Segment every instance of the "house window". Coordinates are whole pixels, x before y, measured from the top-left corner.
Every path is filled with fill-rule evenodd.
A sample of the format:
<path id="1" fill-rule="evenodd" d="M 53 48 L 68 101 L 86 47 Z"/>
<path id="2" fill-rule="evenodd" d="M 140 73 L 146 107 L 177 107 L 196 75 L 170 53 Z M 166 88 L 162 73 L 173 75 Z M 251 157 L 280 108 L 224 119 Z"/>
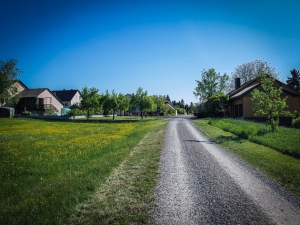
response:
<path id="1" fill-rule="evenodd" d="M 64 106 L 68 106 L 68 103 L 64 103 Z"/>

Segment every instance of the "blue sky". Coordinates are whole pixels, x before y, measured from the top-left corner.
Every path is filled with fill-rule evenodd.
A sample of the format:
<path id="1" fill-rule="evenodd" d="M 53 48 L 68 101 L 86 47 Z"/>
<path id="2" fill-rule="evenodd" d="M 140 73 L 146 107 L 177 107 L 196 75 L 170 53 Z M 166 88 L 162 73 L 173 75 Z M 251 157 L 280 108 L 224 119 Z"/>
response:
<path id="1" fill-rule="evenodd" d="M 184 99 L 185 103 L 198 102 L 192 92 L 196 86 L 195 80 L 201 80 L 201 70 L 214 68 L 217 72 L 231 74 L 237 66 L 257 59 L 269 62 L 280 74 L 280 79 L 285 81 L 292 68 L 300 69 L 300 2 L 295 0 L 250 0 L 241 1 L 229 0 L 225 1 L 153 0 L 126 0 L 120 1 L 90 0 L 0 0 L 0 59 L 14 58 L 18 60 L 18 67 L 26 72 L 19 77 L 29 88 L 39 88 L 46 87 L 51 90 L 64 89 L 81 89 L 85 86 L 98 88 L 102 92 L 114 90 L 118 93 L 135 93 L 139 86 L 151 94 L 169 95 L 172 101 Z"/>

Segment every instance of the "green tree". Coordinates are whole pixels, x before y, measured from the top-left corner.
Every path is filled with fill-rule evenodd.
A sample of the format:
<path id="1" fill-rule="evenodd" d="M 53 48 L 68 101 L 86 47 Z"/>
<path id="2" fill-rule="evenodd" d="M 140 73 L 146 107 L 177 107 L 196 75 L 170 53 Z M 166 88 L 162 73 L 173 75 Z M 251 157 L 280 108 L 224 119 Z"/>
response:
<path id="1" fill-rule="evenodd" d="M 143 113 L 147 110 L 151 109 L 151 101 L 148 95 L 148 93 L 147 91 L 143 91 L 143 88 L 139 87 L 135 95 L 133 95 L 130 101 L 130 105 L 131 109 L 137 109 L 139 110 L 141 114 L 141 118 L 143 119 Z"/>
<path id="2" fill-rule="evenodd" d="M 75 116 L 79 115 L 83 115 L 86 113 L 83 113 L 81 109 L 80 104 L 76 103 L 70 106 L 70 111 L 68 112 L 68 116 L 72 117 L 74 121 L 75 117 Z"/>
<path id="3" fill-rule="evenodd" d="M 108 115 L 112 108 L 110 99 L 111 97 L 110 93 L 109 93 L 107 89 L 105 95 L 102 95 L 100 99 L 100 103 L 102 106 L 104 113 L 104 115 Z"/>
<path id="4" fill-rule="evenodd" d="M 289 76 L 286 81 L 287 85 L 293 89 L 298 92 L 300 92 L 300 74 L 299 70 L 294 69 L 290 71 L 290 72 L 292 76 L 291 79 Z"/>
<path id="5" fill-rule="evenodd" d="M 106 93 L 101 99 L 104 111 L 106 114 L 110 112 L 111 111 L 113 115 L 113 120 L 115 119 L 115 115 L 118 110 L 120 110 L 120 94 L 118 95 L 113 89 L 112 93 L 109 93 L 107 89 L 106 92 Z M 125 95 L 124 97 L 126 98 Z"/>
<path id="6" fill-rule="evenodd" d="M 195 104 L 192 102 L 191 101 L 189 108 L 189 113 L 195 114 L 197 112 L 197 108 Z"/>
<path id="7" fill-rule="evenodd" d="M 149 109 L 148 107 L 147 111 L 150 115 L 151 117 L 156 114 L 157 110 L 157 105 L 154 101 L 154 97 L 152 96 L 148 96 L 149 100 Z"/>
<path id="8" fill-rule="evenodd" d="M 203 113 L 204 111 L 205 116 L 210 117 L 215 117 L 220 116 L 221 113 L 223 113 L 223 117 L 225 117 L 226 108 L 229 98 L 229 96 L 225 94 L 216 94 L 212 96 L 208 98 L 208 99 L 204 104 L 204 108 Z"/>
<path id="9" fill-rule="evenodd" d="M 120 115 L 121 115 L 123 111 L 124 114 L 125 116 L 125 112 L 129 110 L 129 100 L 126 96 L 121 93 L 119 93 L 118 97 L 119 105 Z"/>
<path id="10" fill-rule="evenodd" d="M 116 112 L 119 110 L 119 101 L 117 93 L 113 90 L 110 96 L 109 102 L 110 100 L 111 109 L 113 113 L 113 120 L 114 120 Z"/>
<path id="11" fill-rule="evenodd" d="M 156 108 L 158 115 L 162 115 L 166 114 L 167 110 L 166 101 L 165 97 L 162 95 L 156 95 L 152 97 L 153 101 L 156 106 Z"/>
<path id="12" fill-rule="evenodd" d="M 17 94 L 17 90 L 14 84 L 16 81 L 18 76 L 23 72 L 15 66 L 17 65 L 17 59 L 10 59 L 6 61 L 0 60 L 0 104 L 1 106 L 4 102 L 9 103 L 14 103 L 16 104 L 19 100 L 19 95 Z"/>
<path id="13" fill-rule="evenodd" d="M 281 114 L 287 116 L 292 114 L 288 111 L 286 111 L 287 106 L 286 101 L 287 97 L 283 99 L 281 96 L 282 92 L 282 88 L 275 87 L 274 84 L 275 79 L 260 72 L 261 85 L 262 89 L 260 90 L 256 88 L 251 93 L 252 97 L 251 100 L 253 101 L 254 105 L 255 116 L 267 116 L 268 120 L 268 124 L 272 132 L 278 130 L 279 122 L 279 118 Z"/>
<path id="14" fill-rule="evenodd" d="M 179 106 L 174 106 L 173 108 L 177 110 L 177 114 L 182 115 L 186 114 L 186 113 L 185 109 L 184 109 Z"/>
<path id="15" fill-rule="evenodd" d="M 89 88 L 86 86 L 82 89 L 81 96 L 82 99 L 80 103 L 80 107 L 81 109 L 86 111 L 86 115 L 87 119 L 88 119 L 91 113 L 91 111 L 99 107 L 99 96 L 98 92 L 100 91 L 96 88 L 95 87 Z"/>
<path id="16" fill-rule="evenodd" d="M 197 86 L 193 92 L 196 97 L 199 97 L 200 101 L 206 101 L 207 99 L 215 94 L 223 93 L 225 90 L 227 81 L 229 80 L 229 76 L 225 73 L 226 74 L 221 75 L 215 71 L 216 70 L 212 68 L 207 71 L 203 69 L 201 76 L 201 81 L 196 80 L 197 84 Z"/>

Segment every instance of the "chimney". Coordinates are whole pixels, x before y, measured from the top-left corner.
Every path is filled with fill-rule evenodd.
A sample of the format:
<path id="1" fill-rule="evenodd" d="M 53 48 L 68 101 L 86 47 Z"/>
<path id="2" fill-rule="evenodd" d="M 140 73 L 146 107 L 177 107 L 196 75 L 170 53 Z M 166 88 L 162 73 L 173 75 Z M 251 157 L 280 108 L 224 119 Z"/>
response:
<path id="1" fill-rule="evenodd" d="M 240 83 L 240 78 L 235 78 L 235 90 L 239 88 L 241 86 Z"/>

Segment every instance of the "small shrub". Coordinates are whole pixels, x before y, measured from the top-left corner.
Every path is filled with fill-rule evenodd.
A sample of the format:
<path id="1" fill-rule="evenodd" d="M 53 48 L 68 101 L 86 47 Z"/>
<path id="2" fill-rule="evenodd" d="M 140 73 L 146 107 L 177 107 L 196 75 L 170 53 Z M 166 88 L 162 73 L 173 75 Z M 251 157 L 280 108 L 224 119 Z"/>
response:
<path id="1" fill-rule="evenodd" d="M 32 112 L 28 111 L 26 111 L 21 114 L 24 116 L 28 116 L 33 115 Z"/>
<path id="2" fill-rule="evenodd" d="M 293 119 L 292 123 L 292 127 L 295 128 L 300 129 L 300 117 L 296 118 L 298 119 Z"/>

